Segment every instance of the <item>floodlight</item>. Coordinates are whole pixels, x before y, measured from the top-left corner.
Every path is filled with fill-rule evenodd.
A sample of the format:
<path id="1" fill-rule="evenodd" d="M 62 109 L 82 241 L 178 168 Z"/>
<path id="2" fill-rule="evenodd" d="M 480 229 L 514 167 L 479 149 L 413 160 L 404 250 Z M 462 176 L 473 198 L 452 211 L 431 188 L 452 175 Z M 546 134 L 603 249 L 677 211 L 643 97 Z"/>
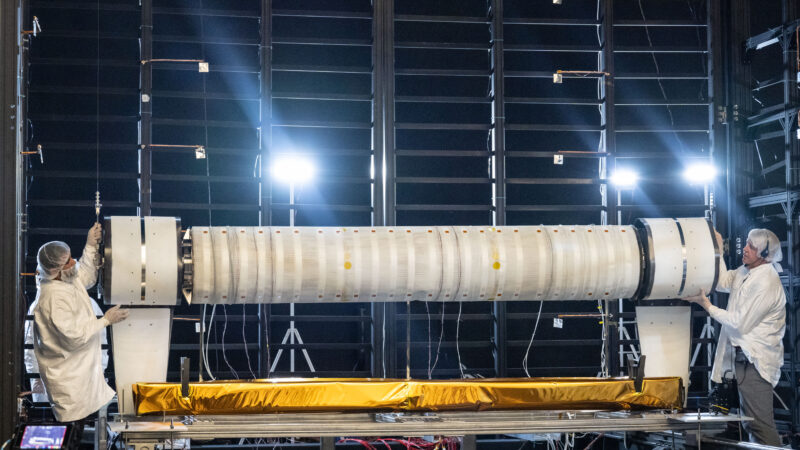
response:
<path id="1" fill-rule="evenodd" d="M 638 174 L 630 170 L 624 169 L 620 169 L 615 172 L 611 177 L 611 182 L 619 188 L 633 188 L 637 184 L 638 178 Z"/>
<path id="2" fill-rule="evenodd" d="M 687 167 L 684 173 L 684 178 L 692 184 L 706 184 L 712 182 L 717 175 L 717 171 L 715 166 L 709 163 L 696 163 Z"/>
<path id="3" fill-rule="evenodd" d="M 315 175 L 315 168 L 313 163 L 306 158 L 299 156 L 286 156 L 275 160 L 272 165 L 272 174 L 275 179 L 284 183 L 297 184 L 301 184 L 310 180 Z"/>

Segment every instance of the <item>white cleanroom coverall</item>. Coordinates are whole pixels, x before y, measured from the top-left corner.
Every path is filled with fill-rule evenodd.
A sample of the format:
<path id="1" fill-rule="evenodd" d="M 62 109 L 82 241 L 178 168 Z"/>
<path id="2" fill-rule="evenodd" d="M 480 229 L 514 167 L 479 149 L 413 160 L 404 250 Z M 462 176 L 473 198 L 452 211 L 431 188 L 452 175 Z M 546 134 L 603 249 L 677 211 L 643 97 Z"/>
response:
<path id="1" fill-rule="evenodd" d="M 49 402 L 47 393 L 41 378 L 31 378 L 30 381 L 33 401 L 39 403 Z M 39 366 L 34 353 L 34 349 L 24 349 L 24 361 L 27 374 L 39 374 Z M 33 345 L 34 341 L 34 324 L 33 320 L 26 320 L 24 329 L 26 345 Z M 90 298 L 91 302 L 92 308 L 96 316 L 103 316 L 103 312 L 95 300 Z M 102 350 L 102 366 L 104 370 L 107 368 L 108 360 L 108 350 Z M 29 308 L 28 315 L 32 316 L 35 310 L 38 305 L 38 301 L 34 301 Z M 102 331 L 101 342 L 103 345 L 107 345 L 107 333 L 105 329 Z"/>
<path id="2" fill-rule="evenodd" d="M 712 372 L 712 380 L 718 383 L 722 382 L 722 378 L 728 371 L 732 376 L 734 369 L 734 346 L 740 347 L 747 358 L 755 367 L 763 379 L 771 383 L 773 387 L 778 383 L 783 362 L 784 349 L 782 340 L 785 332 L 785 311 L 786 297 L 778 274 L 773 264 L 764 264 L 749 270 L 744 266 L 729 271 L 722 260 L 717 291 L 730 293 L 726 310 L 712 305 L 708 311 L 711 317 L 722 324 Z"/>
<path id="3" fill-rule="evenodd" d="M 97 318 L 87 291 L 97 281 L 97 269 L 93 262 L 98 249 L 94 246 L 86 245 L 79 263 L 78 276 L 70 282 L 41 278 L 36 300 L 38 304 L 34 311 L 34 350 L 40 373 L 45 385 L 56 419 L 62 422 L 69 422 L 85 418 L 112 400 L 114 392 L 104 380 L 101 347 L 104 328 L 110 324 L 106 318 Z"/>

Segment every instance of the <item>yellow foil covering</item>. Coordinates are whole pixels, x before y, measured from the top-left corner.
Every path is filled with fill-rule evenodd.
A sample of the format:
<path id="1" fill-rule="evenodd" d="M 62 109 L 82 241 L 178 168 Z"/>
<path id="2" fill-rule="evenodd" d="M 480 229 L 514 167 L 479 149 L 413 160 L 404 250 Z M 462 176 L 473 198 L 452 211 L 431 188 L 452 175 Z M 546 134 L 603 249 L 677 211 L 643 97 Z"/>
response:
<path id="1" fill-rule="evenodd" d="M 132 386 L 138 415 L 159 413 L 189 415 L 218 414 L 254 414 L 288 412 L 419 411 L 443 411 L 599 409 L 612 410 L 639 409 L 679 409 L 683 406 L 681 377 L 645 378 L 642 393 L 635 392 L 633 380 L 627 379 L 567 378 L 536 378 L 449 380 L 339 379 L 300 379 L 292 378 L 245 381 L 223 381 L 190 383 L 190 397 L 182 397 L 180 383 L 139 383 Z"/>

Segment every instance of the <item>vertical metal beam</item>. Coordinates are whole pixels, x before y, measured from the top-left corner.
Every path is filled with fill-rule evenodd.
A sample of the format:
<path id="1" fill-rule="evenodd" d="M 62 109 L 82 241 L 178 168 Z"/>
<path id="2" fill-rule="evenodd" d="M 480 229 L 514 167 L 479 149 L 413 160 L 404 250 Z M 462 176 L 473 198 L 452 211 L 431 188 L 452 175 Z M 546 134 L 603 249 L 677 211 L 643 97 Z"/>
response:
<path id="1" fill-rule="evenodd" d="M 385 226 L 396 226 L 396 201 L 395 126 L 395 80 L 394 57 L 395 53 L 394 44 L 394 0 L 384 0 L 383 11 L 383 39 L 384 43 L 383 48 L 384 55 L 382 59 L 385 81 L 384 107 L 385 165 Z M 384 339 L 386 372 L 388 376 L 395 377 L 399 375 L 396 371 L 397 359 L 396 330 L 397 304 L 393 302 L 385 304 L 384 324 L 385 328 Z"/>
<path id="2" fill-rule="evenodd" d="M 707 72 L 708 77 L 707 95 L 709 102 L 708 112 L 709 128 L 709 161 L 718 168 L 723 162 L 728 160 L 727 136 L 726 131 L 727 123 L 723 123 L 722 117 L 726 114 L 727 108 L 724 86 L 725 79 L 723 53 L 723 41 L 724 25 L 720 0 L 707 0 L 706 11 L 707 53 Z M 717 190 L 718 182 L 716 181 L 709 186 L 705 201 L 708 207 L 707 215 L 718 230 L 717 206 L 718 208 Z M 710 370 L 705 378 L 707 393 L 711 392 Z M 705 321 L 705 325 L 714 326 L 709 316 Z M 729 204 L 726 197 L 724 206 L 729 209 Z M 714 294 L 715 301 L 718 295 Z M 724 217 L 723 222 L 728 223 Z M 713 356 L 707 355 L 709 359 Z"/>
<path id="3" fill-rule="evenodd" d="M 601 20 L 601 37 L 600 70 L 609 74 L 603 76 L 600 88 L 601 102 L 601 125 L 603 132 L 601 147 L 607 156 L 600 158 L 601 164 L 600 169 L 600 178 L 608 180 L 608 173 L 616 169 L 616 144 L 615 121 L 615 94 L 614 77 L 615 73 L 613 32 L 613 1 L 604 1 Z M 614 225 L 617 221 L 617 193 L 615 188 L 608 184 L 603 184 L 602 199 L 605 215 L 603 223 Z"/>
<path id="4" fill-rule="evenodd" d="M 259 125 L 260 137 L 259 141 L 260 157 L 260 210 L 259 225 L 268 226 L 272 225 L 272 185 L 269 173 L 272 138 L 271 112 L 272 108 L 272 76 L 271 67 L 272 45 L 271 27 L 272 21 L 271 0 L 261 0 L 260 34 L 261 32 L 260 55 L 260 121 Z M 269 304 L 260 304 L 258 308 L 259 322 L 259 376 L 263 378 L 269 377 L 270 365 L 270 350 L 269 346 L 270 318 L 271 309 Z"/>
<path id="5" fill-rule="evenodd" d="M 795 185 L 794 162 L 794 146 L 796 141 L 792 133 L 794 115 L 789 111 L 793 101 L 796 82 L 794 78 L 794 58 L 790 58 L 793 34 L 795 30 L 788 27 L 788 23 L 796 17 L 796 1 L 782 0 L 782 25 L 780 45 L 782 45 L 784 126 L 785 180 L 786 202 L 784 206 L 786 213 L 786 239 L 788 263 L 789 268 L 788 277 L 787 295 L 789 307 L 789 314 L 787 318 L 787 327 L 790 331 L 789 347 L 790 363 L 790 380 L 793 385 L 792 394 L 792 432 L 796 431 L 800 422 L 800 409 L 798 403 L 798 390 L 796 385 L 798 379 L 797 356 L 797 339 L 800 334 L 798 327 L 798 304 L 795 291 L 794 282 L 796 267 L 795 233 L 797 222 L 795 209 L 796 205 L 790 198 L 790 193 Z"/>
<path id="6" fill-rule="evenodd" d="M 385 225 L 385 207 L 384 198 L 386 186 L 385 167 L 385 123 L 384 98 L 386 81 L 385 77 L 384 52 L 384 2 L 376 0 L 373 4 L 372 31 L 373 38 L 372 57 L 372 93 L 373 97 L 372 108 L 372 118 L 373 122 L 372 135 L 372 169 L 374 174 L 372 188 L 372 225 L 377 226 Z M 383 367 L 385 344 L 382 331 L 384 327 L 385 303 L 381 302 L 372 302 L 370 311 L 372 328 L 371 333 L 372 354 L 371 359 L 371 376 L 376 377 L 383 377 Z"/>
<path id="7" fill-rule="evenodd" d="M 396 167 L 395 154 L 396 146 L 395 115 L 395 76 L 394 61 L 395 57 L 394 40 L 394 0 L 384 0 L 384 18 L 383 27 L 384 55 L 383 59 L 385 86 L 384 100 L 385 170 L 385 226 L 396 226 Z"/>
<path id="8" fill-rule="evenodd" d="M 505 153 L 504 56 L 503 19 L 503 0 L 491 0 L 490 7 L 490 31 L 491 47 L 490 51 L 492 70 L 491 76 L 492 86 L 492 149 L 493 155 L 491 159 L 492 174 L 494 179 L 492 203 L 494 207 L 494 225 L 501 226 L 506 224 L 506 186 Z M 497 301 L 492 304 L 494 319 L 494 354 L 495 374 L 498 378 L 507 376 L 507 369 L 506 302 Z"/>
<path id="9" fill-rule="evenodd" d="M 386 217 L 384 200 L 385 178 L 384 170 L 386 154 L 385 153 L 385 121 L 384 100 L 386 81 L 386 69 L 383 62 L 384 48 L 384 1 L 373 1 L 372 34 L 373 38 L 372 49 L 372 148 L 373 154 L 371 163 L 373 172 L 372 197 L 372 226 L 384 226 Z"/>
<path id="10" fill-rule="evenodd" d="M 0 215 L 0 294 L 4 300 L 0 304 L 0 350 L 2 365 L 0 369 L 0 434 L 3 440 L 11 436 L 17 422 L 17 395 L 21 390 L 21 357 L 23 340 L 20 326 L 23 322 L 24 303 L 21 297 L 19 275 L 21 266 L 20 227 L 18 212 L 22 211 L 21 198 L 21 182 L 22 178 L 20 152 L 21 148 L 18 91 L 23 85 L 17 77 L 21 45 L 19 7 L 20 1 L 0 1 L 0 60 L 2 67 L 0 78 L 0 107 L 2 111 L 0 122 Z"/>
<path id="11" fill-rule="evenodd" d="M 152 137 L 152 65 L 150 61 L 152 57 L 153 12 L 152 7 L 152 0 L 141 0 L 140 61 L 140 97 L 139 146 L 140 216 L 146 216 L 151 215 L 151 197 L 152 183 L 151 179 L 152 169 L 152 155 L 151 151 Z"/>
<path id="12" fill-rule="evenodd" d="M 614 16 L 613 1 L 608 0 L 603 2 L 601 22 L 601 37 L 600 70 L 609 74 L 602 77 L 600 90 L 601 96 L 601 125 L 603 129 L 602 148 L 608 155 L 600 159 L 599 175 L 603 179 L 608 179 L 608 171 L 616 169 L 615 94 L 614 77 L 615 73 L 614 56 L 613 22 Z M 606 353 L 605 359 L 610 376 L 620 375 L 620 366 L 619 357 L 620 351 L 618 334 L 622 329 L 612 330 L 611 326 L 617 319 L 621 301 L 605 301 L 604 310 L 607 315 L 603 320 L 604 337 L 606 341 L 605 349 Z M 615 187 L 607 183 L 601 186 L 601 200 L 604 210 L 600 223 L 609 224 L 619 224 L 617 217 L 619 198 L 619 193 Z"/>
<path id="13" fill-rule="evenodd" d="M 722 83 L 723 78 L 722 61 L 722 22 L 720 6 L 720 0 L 707 0 L 706 10 L 707 60 L 707 74 L 708 78 L 707 95 L 709 101 L 708 112 L 709 134 L 709 159 L 712 164 L 718 164 L 718 150 L 724 151 L 724 135 L 721 121 L 717 119 L 717 109 L 723 96 Z M 707 214 L 716 226 L 716 183 L 712 183 L 706 196 L 705 200 L 708 207 Z"/>

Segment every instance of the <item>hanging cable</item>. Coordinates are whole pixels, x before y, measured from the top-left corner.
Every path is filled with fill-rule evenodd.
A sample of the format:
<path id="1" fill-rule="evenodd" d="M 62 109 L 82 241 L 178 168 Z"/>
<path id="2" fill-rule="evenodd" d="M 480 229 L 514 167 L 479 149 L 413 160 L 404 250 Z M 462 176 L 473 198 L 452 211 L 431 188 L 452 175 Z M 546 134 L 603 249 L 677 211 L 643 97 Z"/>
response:
<path id="1" fill-rule="evenodd" d="M 252 377 L 252 379 L 256 379 L 258 377 L 254 373 L 251 363 L 245 329 L 246 319 L 246 305 L 242 304 L 242 336 L 244 344 L 244 349 L 247 361 L 249 371 Z"/>
<path id="2" fill-rule="evenodd" d="M 215 304 L 212 309 L 207 335 L 205 343 L 205 347 L 203 355 L 203 362 L 207 372 L 209 376 L 212 381 L 216 380 L 210 368 L 208 361 L 208 351 L 211 327 L 213 326 L 216 306 Z M 206 305 L 204 305 L 203 310 L 203 320 L 202 324 L 203 328 L 200 333 L 206 332 L 205 327 Z M 201 336 L 201 343 L 202 341 L 202 334 Z"/>
<path id="3" fill-rule="evenodd" d="M 427 318 L 428 337 L 427 342 L 428 346 L 427 359 L 427 368 L 428 380 L 431 376 L 431 361 L 432 351 L 431 328 L 431 319 L 429 307 L 428 302 L 423 302 L 425 303 L 425 307 Z"/>
<path id="4" fill-rule="evenodd" d="M 386 367 L 386 305 L 384 305 L 382 309 L 382 337 L 381 341 L 382 347 L 381 357 L 382 371 L 383 378 L 387 378 Z"/>
<path id="5" fill-rule="evenodd" d="M 531 337 L 524 356 L 522 363 L 523 368 L 525 373 L 528 378 L 532 377 L 531 376 L 528 369 L 528 360 L 529 354 L 538 326 L 541 316 L 543 301 L 540 301 L 540 304 L 535 324 Z"/>
<path id="6" fill-rule="evenodd" d="M 223 304 L 224 321 L 221 341 L 223 358 L 226 364 L 233 375 L 235 379 L 239 379 L 238 373 L 236 371 L 228 361 L 225 347 L 226 329 L 227 331 L 228 318 L 226 305 Z"/>
<path id="7" fill-rule="evenodd" d="M 459 302 L 459 309 L 457 318 L 456 331 L 456 340 L 457 360 L 461 378 L 465 378 L 464 373 L 464 365 L 462 364 L 460 352 L 459 340 L 459 336 L 460 324 L 462 312 L 463 302 Z"/>
<path id="8" fill-rule="evenodd" d="M 97 40 L 96 51 L 96 181 L 95 204 L 96 223 L 99 223 L 101 205 L 100 200 L 100 42 L 100 35 L 101 17 L 100 0 L 97 0 L 97 10 L 96 33 Z"/>
<path id="9" fill-rule="evenodd" d="M 436 354 L 433 364 L 428 373 L 428 379 L 431 379 L 433 371 L 434 371 L 439 359 L 442 341 L 444 333 L 445 308 L 446 303 L 443 300 L 441 310 L 440 318 L 441 325 Z"/>
<path id="10" fill-rule="evenodd" d="M 598 305 L 597 307 L 600 312 L 602 328 L 601 331 L 601 349 L 600 353 L 601 365 L 601 377 L 608 377 L 609 375 L 608 366 L 606 358 L 606 346 L 608 337 L 606 324 L 605 317 L 605 312 L 602 300 L 598 299 Z"/>

